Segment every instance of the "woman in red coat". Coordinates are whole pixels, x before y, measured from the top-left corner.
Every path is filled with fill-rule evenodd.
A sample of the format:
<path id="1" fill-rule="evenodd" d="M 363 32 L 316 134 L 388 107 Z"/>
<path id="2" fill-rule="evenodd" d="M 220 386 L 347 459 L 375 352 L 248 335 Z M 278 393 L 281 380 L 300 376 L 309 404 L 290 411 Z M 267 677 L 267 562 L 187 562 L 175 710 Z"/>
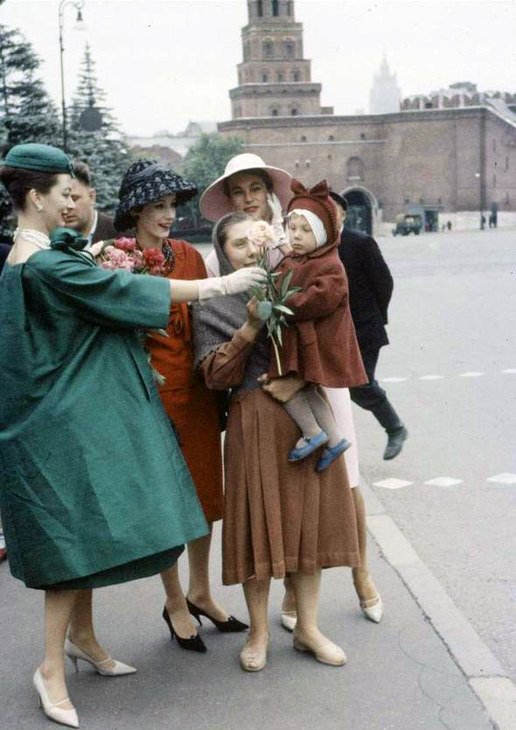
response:
<path id="1" fill-rule="evenodd" d="M 180 583 L 177 564 L 160 574 L 167 594 L 162 616 L 172 635 L 183 649 L 205 652 L 206 648 L 193 623 L 194 617 L 201 625 L 201 616 L 207 617 L 222 632 L 244 631 L 248 626 L 231 616 L 213 599 L 209 578 L 209 559 L 212 523 L 222 518 L 223 506 L 222 464 L 219 413 L 215 394 L 208 390 L 202 378 L 193 369 L 192 327 L 189 306 L 184 303 L 172 305 L 166 336 L 155 335 L 147 340 L 152 366 L 165 379 L 159 388 L 162 402 L 178 436 L 179 443 L 195 485 L 198 497 L 210 528 L 210 533 L 188 544 L 189 574 L 189 588 L 185 597 Z M 120 190 L 120 203 L 114 221 L 117 230 L 128 230 L 135 227 L 137 244 L 143 250 L 156 249 L 164 258 L 161 274 L 172 280 L 207 279 L 206 269 L 201 254 L 189 243 L 169 238 L 170 228 L 175 218 L 176 206 L 194 197 L 197 191 L 195 185 L 150 160 L 140 160 L 131 165 L 124 176 Z"/>
<path id="2" fill-rule="evenodd" d="M 283 405 L 300 429 L 303 434 L 289 455 L 289 461 L 295 462 L 306 458 L 322 445 L 327 445 L 315 466 L 318 471 L 325 469 L 351 445 L 340 433 L 330 407 L 319 386 L 345 388 L 367 382 L 349 308 L 347 276 L 337 253 L 338 233 L 335 205 L 329 196 L 328 184 L 324 180 L 308 191 L 298 180 L 292 180 L 292 189 L 294 196 L 288 205 L 288 232 L 292 253 L 286 256 L 276 268 L 283 275 L 292 272 L 290 285 L 300 290 L 287 301 L 294 313 L 289 326 L 284 331 L 280 357 L 282 369 L 280 374 L 273 363 L 269 373 L 272 376 L 297 374 L 302 378 L 300 390 Z"/>

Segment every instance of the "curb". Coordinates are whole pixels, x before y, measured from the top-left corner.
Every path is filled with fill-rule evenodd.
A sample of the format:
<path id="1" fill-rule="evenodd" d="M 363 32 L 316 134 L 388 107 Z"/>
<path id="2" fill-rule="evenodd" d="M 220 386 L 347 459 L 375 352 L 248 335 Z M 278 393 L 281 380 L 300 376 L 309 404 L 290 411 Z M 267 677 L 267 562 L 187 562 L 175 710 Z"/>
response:
<path id="1" fill-rule="evenodd" d="M 516 687 L 503 667 L 422 560 L 386 511 L 376 495 L 362 477 L 361 484 L 367 507 L 367 525 L 385 559 L 397 573 L 447 648 L 455 662 L 465 676 L 469 685 L 484 707 L 490 719 L 498 730 L 514 730 L 516 726 Z"/>

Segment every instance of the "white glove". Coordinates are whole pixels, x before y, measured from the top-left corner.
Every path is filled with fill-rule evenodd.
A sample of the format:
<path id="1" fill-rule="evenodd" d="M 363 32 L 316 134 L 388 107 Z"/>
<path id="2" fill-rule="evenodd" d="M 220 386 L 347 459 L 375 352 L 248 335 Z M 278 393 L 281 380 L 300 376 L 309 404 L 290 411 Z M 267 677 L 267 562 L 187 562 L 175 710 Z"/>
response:
<path id="1" fill-rule="evenodd" d="M 243 268 L 231 274 L 221 277 L 214 277 L 197 281 L 198 285 L 199 301 L 207 299 L 216 296 L 232 295 L 244 292 L 254 286 L 258 286 L 265 283 L 266 277 L 266 271 L 260 267 L 256 266 Z"/>
<path id="2" fill-rule="evenodd" d="M 276 194 L 272 193 L 267 196 L 268 203 L 272 214 L 271 225 L 275 234 L 276 244 L 273 248 L 286 244 L 287 240 L 283 226 L 283 216 L 281 204 Z"/>

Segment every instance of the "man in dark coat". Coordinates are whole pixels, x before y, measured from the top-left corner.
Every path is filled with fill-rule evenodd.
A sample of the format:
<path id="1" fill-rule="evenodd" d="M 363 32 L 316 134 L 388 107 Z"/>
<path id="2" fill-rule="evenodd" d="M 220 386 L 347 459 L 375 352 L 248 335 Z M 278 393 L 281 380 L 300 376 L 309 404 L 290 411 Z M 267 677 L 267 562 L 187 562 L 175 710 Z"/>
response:
<path id="1" fill-rule="evenodd" d="M 115 239 L 119 235 L 114 228 L 112 218 L 96 209 L 95 205 L 96 199 L 96 192 L 92 184 L 90 168 L 83 162 L 77 161 L 73 164 L 74 174 L 71 196 L 75 204 L 75 208 L 66 212 L 65 219 L 66 226 L 75 229 L 88 239 L 90 244 L 103 240 Z"/>
<path id="2" fill-rule="evenodd" d="M 339 255 L 347 273 L 349 286 L 350 308 L 369 384 L 350 388 L 350 395 L 353 402 L 372 413 L 387 433 L 388 441 L 383 457 L 386 461 L 392 459 L 399 454 L 408 435 L 407 431 L 375 377 L 375 371 L 381 347 L 389 343 L 385 327 L 388 321 L 387 312 L 393 288 L 393 279 L 377 243 L 372 237 L 357 231 L 342 229 L 339 250 Z M 348 205 L 346 199 L 331 191 L 330 195 L 334 201 L 338 211 L 340 226 L 344 225 Z"/>

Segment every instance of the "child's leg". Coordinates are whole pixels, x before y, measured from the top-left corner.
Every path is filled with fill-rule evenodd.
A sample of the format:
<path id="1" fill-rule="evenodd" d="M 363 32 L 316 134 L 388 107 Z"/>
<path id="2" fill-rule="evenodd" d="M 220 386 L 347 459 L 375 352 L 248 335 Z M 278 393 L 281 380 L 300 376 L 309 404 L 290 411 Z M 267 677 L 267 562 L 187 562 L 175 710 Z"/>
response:
<path id="1" fill-rule="evenodd" d="M 283 404 L 287 412 L 298 426 L 302 433 L 302 437 L 296 442 L 296 448 L 301 448 L 306 445 L 306 438 L 310 439 L 320 433 L 321 428 L 313 414 L 307 398 L 307 390 L 303 389 L 297 393 L 289 400 Z"/>
<path id="2" fill-rule="evenodd" d="M 340 434 L 331 408 L 328 402 L 322 395 L 318 387 L 305 388 L 302 392 L 305 394 L 305 399 L 314 417 L 320 428 L 326 432 L 329 438 L 328 446 L 332 447 L 339 443 L 342 439 L 342 435 Z"/>

